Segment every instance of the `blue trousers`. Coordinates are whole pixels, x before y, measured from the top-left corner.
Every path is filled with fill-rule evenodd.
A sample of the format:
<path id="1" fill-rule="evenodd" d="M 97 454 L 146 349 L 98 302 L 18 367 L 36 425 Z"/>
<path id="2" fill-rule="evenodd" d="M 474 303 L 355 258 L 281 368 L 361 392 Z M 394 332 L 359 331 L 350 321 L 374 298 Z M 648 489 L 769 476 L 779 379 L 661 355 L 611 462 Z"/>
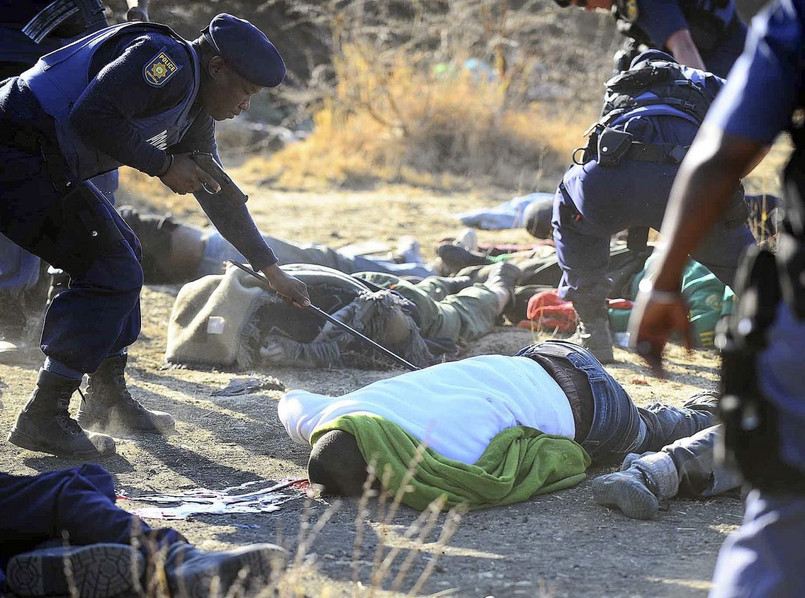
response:
<path id="1" fill-rule="evenodd" d="M 610 290 L 611 281 L 607 277 L 611 235 L 631 227 L 646 226 L 659 230 L 664 216 L 671 187 L 678 170 L 678 164 L 640 161 L 626 159 L 616 166 L 602 167 L 594 159 L 583 165 L 572 165 L 565 174 L 554 199 L 553 226 L 558 260 L 563 272 L 558 293 L 565 299 L 594 306 L 603 305 Z M 725 284 L 731 285 L 743 250 L 756 241 L 746 225 L 731 229 L 724 223 L 717 223 L 692 256 L 709 269 Z M 640 124 L 645 125 L 637 138 L 652 143 L 690 144 L 697 130 L 693 124 L 674 117 L 656 117 Z"/>
<path id="2" fill-rule="evenodd" d="M 805 534 L 805 496 L 768 494 L 754 489 L 746 498 L 746 509 L 742 526 L 727 538 L 719 553 L 710 598 L 779 597 L 795 597 L 805 595 L 805 551 L 801 548 Z"/>
<path id="3" fill-rule="evenodd" d="M 0 232 L 22 248 L 70 274 L 70 287 L 56 296 L 46 313 L 41 343 L 44 354 L 78 372 L 94 372 L 106 356 L 120 352 L 136 340 L 140 330 L 139 294 L 144 281 L 140 264 L 141 248 L 136 237 L 100 191 L 90 182 L 76 183 L 72 193 L 65 195 L 56 190 L 46 173 L 46 168 L 42 158 L 0 146 L 0 163 L 5 164 L 0 174 L 2 197 L 0 204 Z"/>
<path id="4" fill-rule="evenodd" d="M 112 543 L 129 544 L 133 537 L 139 537 L 142 551 L 146 554 L 160 546 L 184 540 L 182 535 L 171 529 L 152 530 L 145 522 L 115 505 L 114 481 L 110 473 L 97 464 L 87 464 L 82 466 L 33 476 L 16 476 L 0 473 L 0 539 L 0 589 L 3 582 L 3 570 L 9 559 L 15 555 L 27 552 L 50 540 L 65 541 L 72 545 L 87 545 L 97 543 Z"/>
<path id="5" fill-rule="evenodd" d="M 0 234 L 0 292 L 7 292 L 17 297 L 34 286 L 38 281 L 40 270 L 40 261 L 38 257 L 20 247 L 11 241 L 4 235 Z M 114 194 L 118 187 L 118 171 L 116 170 L 93 177 L 92 181 L 113 205 L 115 204 Z"/>
<path id="6" fill-rule="evenodd" d="M 643 408 L 637 407 L 623 387 L 614 379 L 588 350 L 567 341 L 547 341 L 521 349 L 516 355 L 529 356 L 536 354 L 563 356 L 569 366 L 585 374 L 592 392 L 593 414 L 591 426 L 586 438 L 577 440 L 590 455 L 593 460 L 610 460 L 619 459 L 627 453 L 640 453 L 658 450 L 679 439 L 688 437 L 715 424 L 715 416 L 708 411 L 685 407 L 681 408 L 655 403 Z"/>

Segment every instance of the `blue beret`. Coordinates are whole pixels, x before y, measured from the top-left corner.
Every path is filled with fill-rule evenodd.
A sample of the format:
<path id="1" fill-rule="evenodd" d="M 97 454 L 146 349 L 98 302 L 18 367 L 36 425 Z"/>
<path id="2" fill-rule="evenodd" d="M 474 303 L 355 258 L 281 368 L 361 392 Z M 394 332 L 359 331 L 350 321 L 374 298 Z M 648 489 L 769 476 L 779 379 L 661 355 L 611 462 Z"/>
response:
<path id="1" fill-rule="evenodd" d="M 276 48 L 263 32 L 249 22 L 226 13 L 222 13 L 213 18 L 209 25 L 202 32 L 205 38 L 234 71 L 251 83 L 263 87 L 275 87 L 281 83 L 286 73 L 284 61 Z"/>

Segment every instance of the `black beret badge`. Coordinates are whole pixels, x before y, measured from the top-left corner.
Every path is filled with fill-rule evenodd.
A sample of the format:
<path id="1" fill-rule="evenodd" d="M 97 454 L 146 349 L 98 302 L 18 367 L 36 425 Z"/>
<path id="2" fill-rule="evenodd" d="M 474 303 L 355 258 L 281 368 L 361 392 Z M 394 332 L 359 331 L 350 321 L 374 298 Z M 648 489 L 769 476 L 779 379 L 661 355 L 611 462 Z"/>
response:
<path id="1" fill-rule="evenodd" d="M 163 49 L 147 63 L 143 68 L 143 76 L 147 84 L 156 87 L 162 87 L 182 68 L 176 64 Z"/>

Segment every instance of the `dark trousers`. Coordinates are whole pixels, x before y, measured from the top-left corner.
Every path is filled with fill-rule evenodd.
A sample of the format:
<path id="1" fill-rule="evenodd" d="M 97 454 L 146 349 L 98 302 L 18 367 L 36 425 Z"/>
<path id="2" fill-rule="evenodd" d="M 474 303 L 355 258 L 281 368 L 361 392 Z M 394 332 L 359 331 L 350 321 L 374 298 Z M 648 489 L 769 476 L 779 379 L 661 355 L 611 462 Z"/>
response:
<path id="1" fill-rule="evenodd" d="M 119 352 L 136 340 L 140 330 L 139 294 L 143 283 L 140 242 L 99 190 L 90 182 L 76 183 L 70 193 L 60 193 L 52 183 L 42 159 L 11 148 L 0 146 L 0 163 L 4 164 L 0 178 L 0 231 L 16 244 L 70 275 L 70 287 L 56 296 L 46 314 L 40 347 L 46 355 L 80 372 L 94 372 L 106 356 Z"/>
<path id="2" fill-rule="evenodd" d="M 524 348 L 516 355 L 529 357 L 539 362 L 541 356 L 552 359 L 552 370 L 561 367 L 567 370 L 567 376 L 557 376 L 556 372 L 548 370 L 567 394 L 575 394 L 579 400 L 578 415 L 574 413 L 577 425 L 577 441 L 590 455 L 594 461 L 613 461 L 622 459 L 625 454 L 632 452 L 658 451 L 666 445 L 696 433 L 715 424 L 715 416 L 707 409 L 697 409 L 693 406 L 680 408 L 657 403 L 641 408 L 636 406 L 626 391 L 605 369 L 591 353 L 582 347 L 569 342 L 552 340 Z M 583 375 L 581 379 L 573 374 L 573 370 Z M 582 429 L 586 431 L 582 437 L 578 433 Z M 572 385 L 573 389 L 569 391 L 567 384 Z"/>
<path id="3" fill-rule="evenodd" d="M 139 538 L 141 550 L 147 554 L 153 547 L 185 540 L 182 535 L 171 529 L 152 530 L 145 522 L 115 505 L 116 496 L 112 476 L 98 464 L 87 464 L 79 467 L 31 476 L 16 476 L 0 473 L 0 585 L 3 580 L 2 570 L 12 556 L 30 551 L 51 540 L 77 545 L 100 543 L 129 544 L 133 536 Z"/>

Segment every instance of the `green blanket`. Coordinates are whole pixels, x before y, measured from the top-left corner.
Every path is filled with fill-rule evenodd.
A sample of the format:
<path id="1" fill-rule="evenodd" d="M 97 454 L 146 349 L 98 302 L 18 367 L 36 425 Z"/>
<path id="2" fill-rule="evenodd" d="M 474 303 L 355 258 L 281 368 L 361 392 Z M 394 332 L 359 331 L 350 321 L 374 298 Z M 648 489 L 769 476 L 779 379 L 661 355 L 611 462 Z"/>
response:
<path id="1" fill-rule="evenodd" d="M 510 504 L 535 496 L 571 487 L 581 482 L 590 463 L 590 457 L 578 443 L 564 437 L 545 434 L 533 428 L 518 426 L 504 430 L 494 437 L 478 461 L 472 465 L 449 459 L 429 448 L 425 450 L 405 493 L 401 498 L 402 502 L 418 510 L 424 510 L 431 502 L 445 494 L 446 500 L 443 508 L 448 509 L 462 503 L 471 509 Z M 390 472 L 387 489 L 395 497 L 421 442 L 401 427 L 383 418 L 367 415 L 347 415 L 315 430 L 311 439 L 311 445 L 326 431 L 341 430 L 354 435 L 366 463 L 374 462 L 378 477 L 382 479 L 386 471 Z"/>

